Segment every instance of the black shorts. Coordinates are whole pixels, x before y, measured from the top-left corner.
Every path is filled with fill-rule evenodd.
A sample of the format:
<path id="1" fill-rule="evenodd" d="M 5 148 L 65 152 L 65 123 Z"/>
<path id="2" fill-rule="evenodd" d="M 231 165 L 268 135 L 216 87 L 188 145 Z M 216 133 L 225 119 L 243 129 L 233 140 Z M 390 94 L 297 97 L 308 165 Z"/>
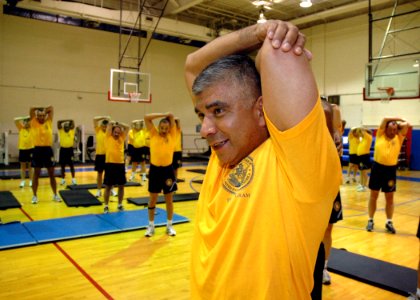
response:
<path id="1" fill-rule="evenodd" d="M 125 170 L 125 164 L 110 163 L 106 163 L 105 166 L 104 185 L 109 186 L 119 185 L 123 185 L 126 183 Z"/>
<path id="2" fill-rule="evenodd" d="M 178 168 L 182 167 L 182 151 L 177 151 L 173 153 L 173 161 L 172 165 L 174 169 L 178 169 Z"/>
<path id="3" fill-rule="evenodd" d="M 19 162 L 23 163 L 27 163 L 32 161 L 33 149 L 33 148 L 31 149 L 20 149 L 19 152 Z"/>
<path id="4" fill-rule="evenodd" d="M 134 146 L 132 144 L 128 144 L 125 152 L 127 155 L 128 156 L 132 157 L 133 155 Z"/>
<path id="5" fill-rule="evenodd" d="M 334 201 L 332 210 L 329 221 L 329 224 L 333 224 L 343 219 L 343 214 L 341 200 L 340 192 L 339 191 Z"/>
<path id="6" fill-rule="evenodd" d="M 67 147 L 69 148 L 61 147 L 59 153 L 59 161 L 60 165 L 73 165 L 74 158 L 74 154 L 73 147 Z"/>
<path id="7" fill-rule="evenodd" d="M 142 162 L 146 161 L 146 160 L 148 157 L 147 153 L 148 147 L 143 147 L 135 148 L 134 146 L 133 151 L 133 153 L 131 157 L 131 162 L 141 163 Z"/>
<path id="8" fill-rule="evenodd" d="M 96 155 L 95 158 L 95 166 L 94 170 L 98 172 L 103 172 L 105 169 L 105 155 Z"/>
<path id="9" fill-rule="evenodd" d="M 371 165 L 372 165 L 370 157 L 370 154 L 364 154 L 366 155 L 362 155 L 358 156 L 359 164 L 359 169 L 362 170 L 367 170 L 371 169 Z"/>
<path id="10" fill-rule="evenodd" d="M 175 174 L 172 165 L 163 167 L 158 167 L 150 164 L 149 177 L 149 184 L 148 191 L 151 193 L 160 193 L 161 191 L 165 194 L 177 191 L 177 186 L 175 178 Z"/>
<path id="11" fill-rule="evenodd" d="M 358 155 L 356 154 L 349 154 L 349 161 L 351 164 L 355 164 L 357 165 L 359 164 Z"/>
<path id="12" fill-rule="evenodd" d="M 417 236 L 416 234 L 417 238 L 419 238 L 420 240 L 420 218 L 419 220 L 417 232 Z"/>
<path id="13" fill-rule="evenodd" d="M 369 183 L 369 189 L 377 191 L 382 190 L 382 192 L 396 192 L 396 176 L 397 166 L 388 166 L 382 165 L 376 162 L 373 162 Z"/>
<path id="14" fill-rule="evenodd" d="M 43 168 L 43 167 L 47 168 L 54 167 L 55 165 L 55 161 L 52 148 L 49 146 L 35 146 L 33 150 L 32 163 L 32 167 L 37 168 Z"/>

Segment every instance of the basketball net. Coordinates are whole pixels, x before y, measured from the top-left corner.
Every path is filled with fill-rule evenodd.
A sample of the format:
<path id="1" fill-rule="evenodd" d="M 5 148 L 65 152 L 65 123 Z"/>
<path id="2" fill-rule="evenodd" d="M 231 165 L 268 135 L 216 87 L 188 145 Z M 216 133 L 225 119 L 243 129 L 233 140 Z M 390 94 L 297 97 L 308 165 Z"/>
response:
<path id="1" fill-rule="evenodd" d="M 388 103 L 391 99 L 391 98 L 395 93 L 395 91 L 393 87 L 379 87 L 377 88 L 381 95 L 381 100 L 382 102 L 386 102 Z"/>
<path id="2" fill-rule="evenodd" d="M 133 92 L 132 93 L 128 93 L 128 95 L 130 102 L 135 103 L 141 102 L 140 101 L 141 93 L 137 93 Z"/>

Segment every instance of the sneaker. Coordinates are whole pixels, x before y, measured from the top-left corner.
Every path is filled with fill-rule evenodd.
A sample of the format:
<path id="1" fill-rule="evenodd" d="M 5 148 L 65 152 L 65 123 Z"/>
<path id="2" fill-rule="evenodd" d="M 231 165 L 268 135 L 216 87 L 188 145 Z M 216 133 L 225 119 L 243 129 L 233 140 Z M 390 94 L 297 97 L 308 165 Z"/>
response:
<path id="1" fill-rule="evenodd" d="M 119 204 L 118 207 L 118 211 L 121 211 L 119 212 L 124 211 L 124 206 L 121 204 Z"/>
<path id="2" fill-rule="evenodd" d="M 350 179 L 348 177 L 345 182 L 345 184 L 350 184 Z"/>
<path id="3" fill-rule="evenodd" d="M 147 181 L 147 178 L 146 173 L 143 173 L 142 176 L 141 180 L 142 178 L 142 181 Z"/>
<path id="4" fill-rule="evenodd" d="M 176 232 L 173 228 L 172 226 L 167 226 L 166 230 L 166 234 L 168 234 L 170 236 L 176 236 Z"/>
<path id="5" fill-rule="evenodd" d="M 129 179 L 130 183 L 131 182 L 135 180 L 135 174 L 132 173 Z"/>
<path id="6" fill-rule="evenodd" d="M 366 230 L 369 232 L 373 231 L 374 227 L 374 223 L 373 220 L 369 220 L 367 225 Z"/>
<path id="7" fill-rule="evenodd" d="M 356 179 L 354 178 L 352 178 L 353 183 L 357 183 Z"/>
<path id="8" fill-rule="evenodd" d="M 118 194 L 115 190 L 112 189 L 111 191 L 111 195 L 115 197 L 119 195 Z"/>
<path id="9" fill-rule="evenodd" d="M 30 180 L 29 183 L 29 187 L 32 187 L 32 180 Z"/>
<path id="10" fill-rule="evenodd" d="M 62 201 L 60 197 L 56 194 L 56 195 L 53 196 L 53 201 L 60 202 Z"/>
<path id="11" fill-rule="evenodd" d="M 155 230 L 153 226 L 149 225 L 148 226 L 145 233 L 145 237 L 150 237 L 154 235 Z"/>
<path id="12" fill-rule="evenodd" d="M 326 268 L 325 270 L 324 268 L 323 273 L 323 278 L 322 283 L 325 285 L 330 285 L 331 283 L 331 278 L 329 273 Z"/>
<path id="13" fill-rule="evenodd" d="M 97 190 L 96 195 L 95 193 L 95 197 L 98 197 L 96 198 L 101 197 L 101 190 Z"/>
<path id="14" fill-rule="evenodd" d="M 22 188 L 25 186 L 25 182 L 23 179 L 20 183 L 19 187 Z"/>
<path id="15" fill-rule="evenodd" d="M 37 196 L 33 196 L 32 198 L 32 202 L 31 200 L 32 204 L 37 204 L 38 203 L 38 199 Z"/>
<path id="16" fill-rule="evenodd" d="M 74 178 L 72 178 L 72 185 L 77 185 L 76 179 Z"/>
<path id="17" fill-rule="evenodd" d="M 65 178 L 61 179 L 61 183 L 59 184 L 64 185 L 66 184 L 66 183 L 65 179 L 63 179 Z"/>
<path id="18" fill-rule="evenodd" d="M 104 207 L 104 214 L 108 214 L 109 212 L 109 208 L 106 204 Z"/>
<path id="19" fill-rule="evenodd" d="M 387 222 L 385 225 L 386 230 L 391 233 L 394 234 L 396 233 L 396 231 L 394 227 L 392 222 Z"/>
<path id="20" fill-rule="evenodd" d="M 357 191 L 358 192 L 365 192 L 367 190 L 365 186 L 360 186 L 356 189 Z"/>
<path id="21" fill-rule="evenodd" d="M 410 293 L 409 297 L 407 297 L 407 300 L 420 300 L 420 295 Z"/>

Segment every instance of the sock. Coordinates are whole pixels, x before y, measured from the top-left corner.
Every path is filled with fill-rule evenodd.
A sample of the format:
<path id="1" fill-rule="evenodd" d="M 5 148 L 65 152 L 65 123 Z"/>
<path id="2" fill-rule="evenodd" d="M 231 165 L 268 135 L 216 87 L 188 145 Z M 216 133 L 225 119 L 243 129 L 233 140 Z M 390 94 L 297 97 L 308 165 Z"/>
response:
<path id="1" fill-rule="evenodd" d="M 372 221 L 373 223 L 373 218 L 369 218 L 368 221 Z"/>
<path id="2" fill-rule="evenodd" d="M 419 296 L 420 296 L 420 288 L 417 288 L 417 290 L 416 295 Z"/>
<path id="3" fill-rule="evenodd" d="M 167 224 L 168 228 L 170 226 L 172 226 L 172 220 L 167 220 Z"/>
<path id="4" fill-rule="evenodd" d="M 154 221 L 149 221 L 149 226 L 154 227 Z"/>
<path id="5" fill-rule="evenodd" d="M 392 223 L 392 219 L 387 219 L 387 223 Z"/>
<path id="6" fill-rule="evenodd" d="M 324 269 L 327 269 L 328 260 L 325 260 L 324 267 Z"/>

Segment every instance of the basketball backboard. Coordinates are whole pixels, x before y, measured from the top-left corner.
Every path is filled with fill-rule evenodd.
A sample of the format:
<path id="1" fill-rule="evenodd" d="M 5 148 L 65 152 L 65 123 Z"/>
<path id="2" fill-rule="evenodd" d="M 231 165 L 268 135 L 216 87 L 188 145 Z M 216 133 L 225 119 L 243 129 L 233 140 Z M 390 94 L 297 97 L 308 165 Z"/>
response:
<path id="1" fill-rule="evenodd" d="M 419 88 L 420 84 L 419 65 L 420 57 L 415 58 L 384 59 L 375 61 L 366 65 L 364 98 L 366 100 L 381 100 L 404 99 L 420 98 Z"/>
<path id="2" fill-rule="evenodd" d="M 123 70 L 117 69 L 111 69 L 110 74 L 110 84 L 109 95 L 108 99 L 112 101 L 133 102 L 150 103 L 151 101 L 150 83 L 151 77 L 149 73 L 143 73 L 132 71 Z"/>

